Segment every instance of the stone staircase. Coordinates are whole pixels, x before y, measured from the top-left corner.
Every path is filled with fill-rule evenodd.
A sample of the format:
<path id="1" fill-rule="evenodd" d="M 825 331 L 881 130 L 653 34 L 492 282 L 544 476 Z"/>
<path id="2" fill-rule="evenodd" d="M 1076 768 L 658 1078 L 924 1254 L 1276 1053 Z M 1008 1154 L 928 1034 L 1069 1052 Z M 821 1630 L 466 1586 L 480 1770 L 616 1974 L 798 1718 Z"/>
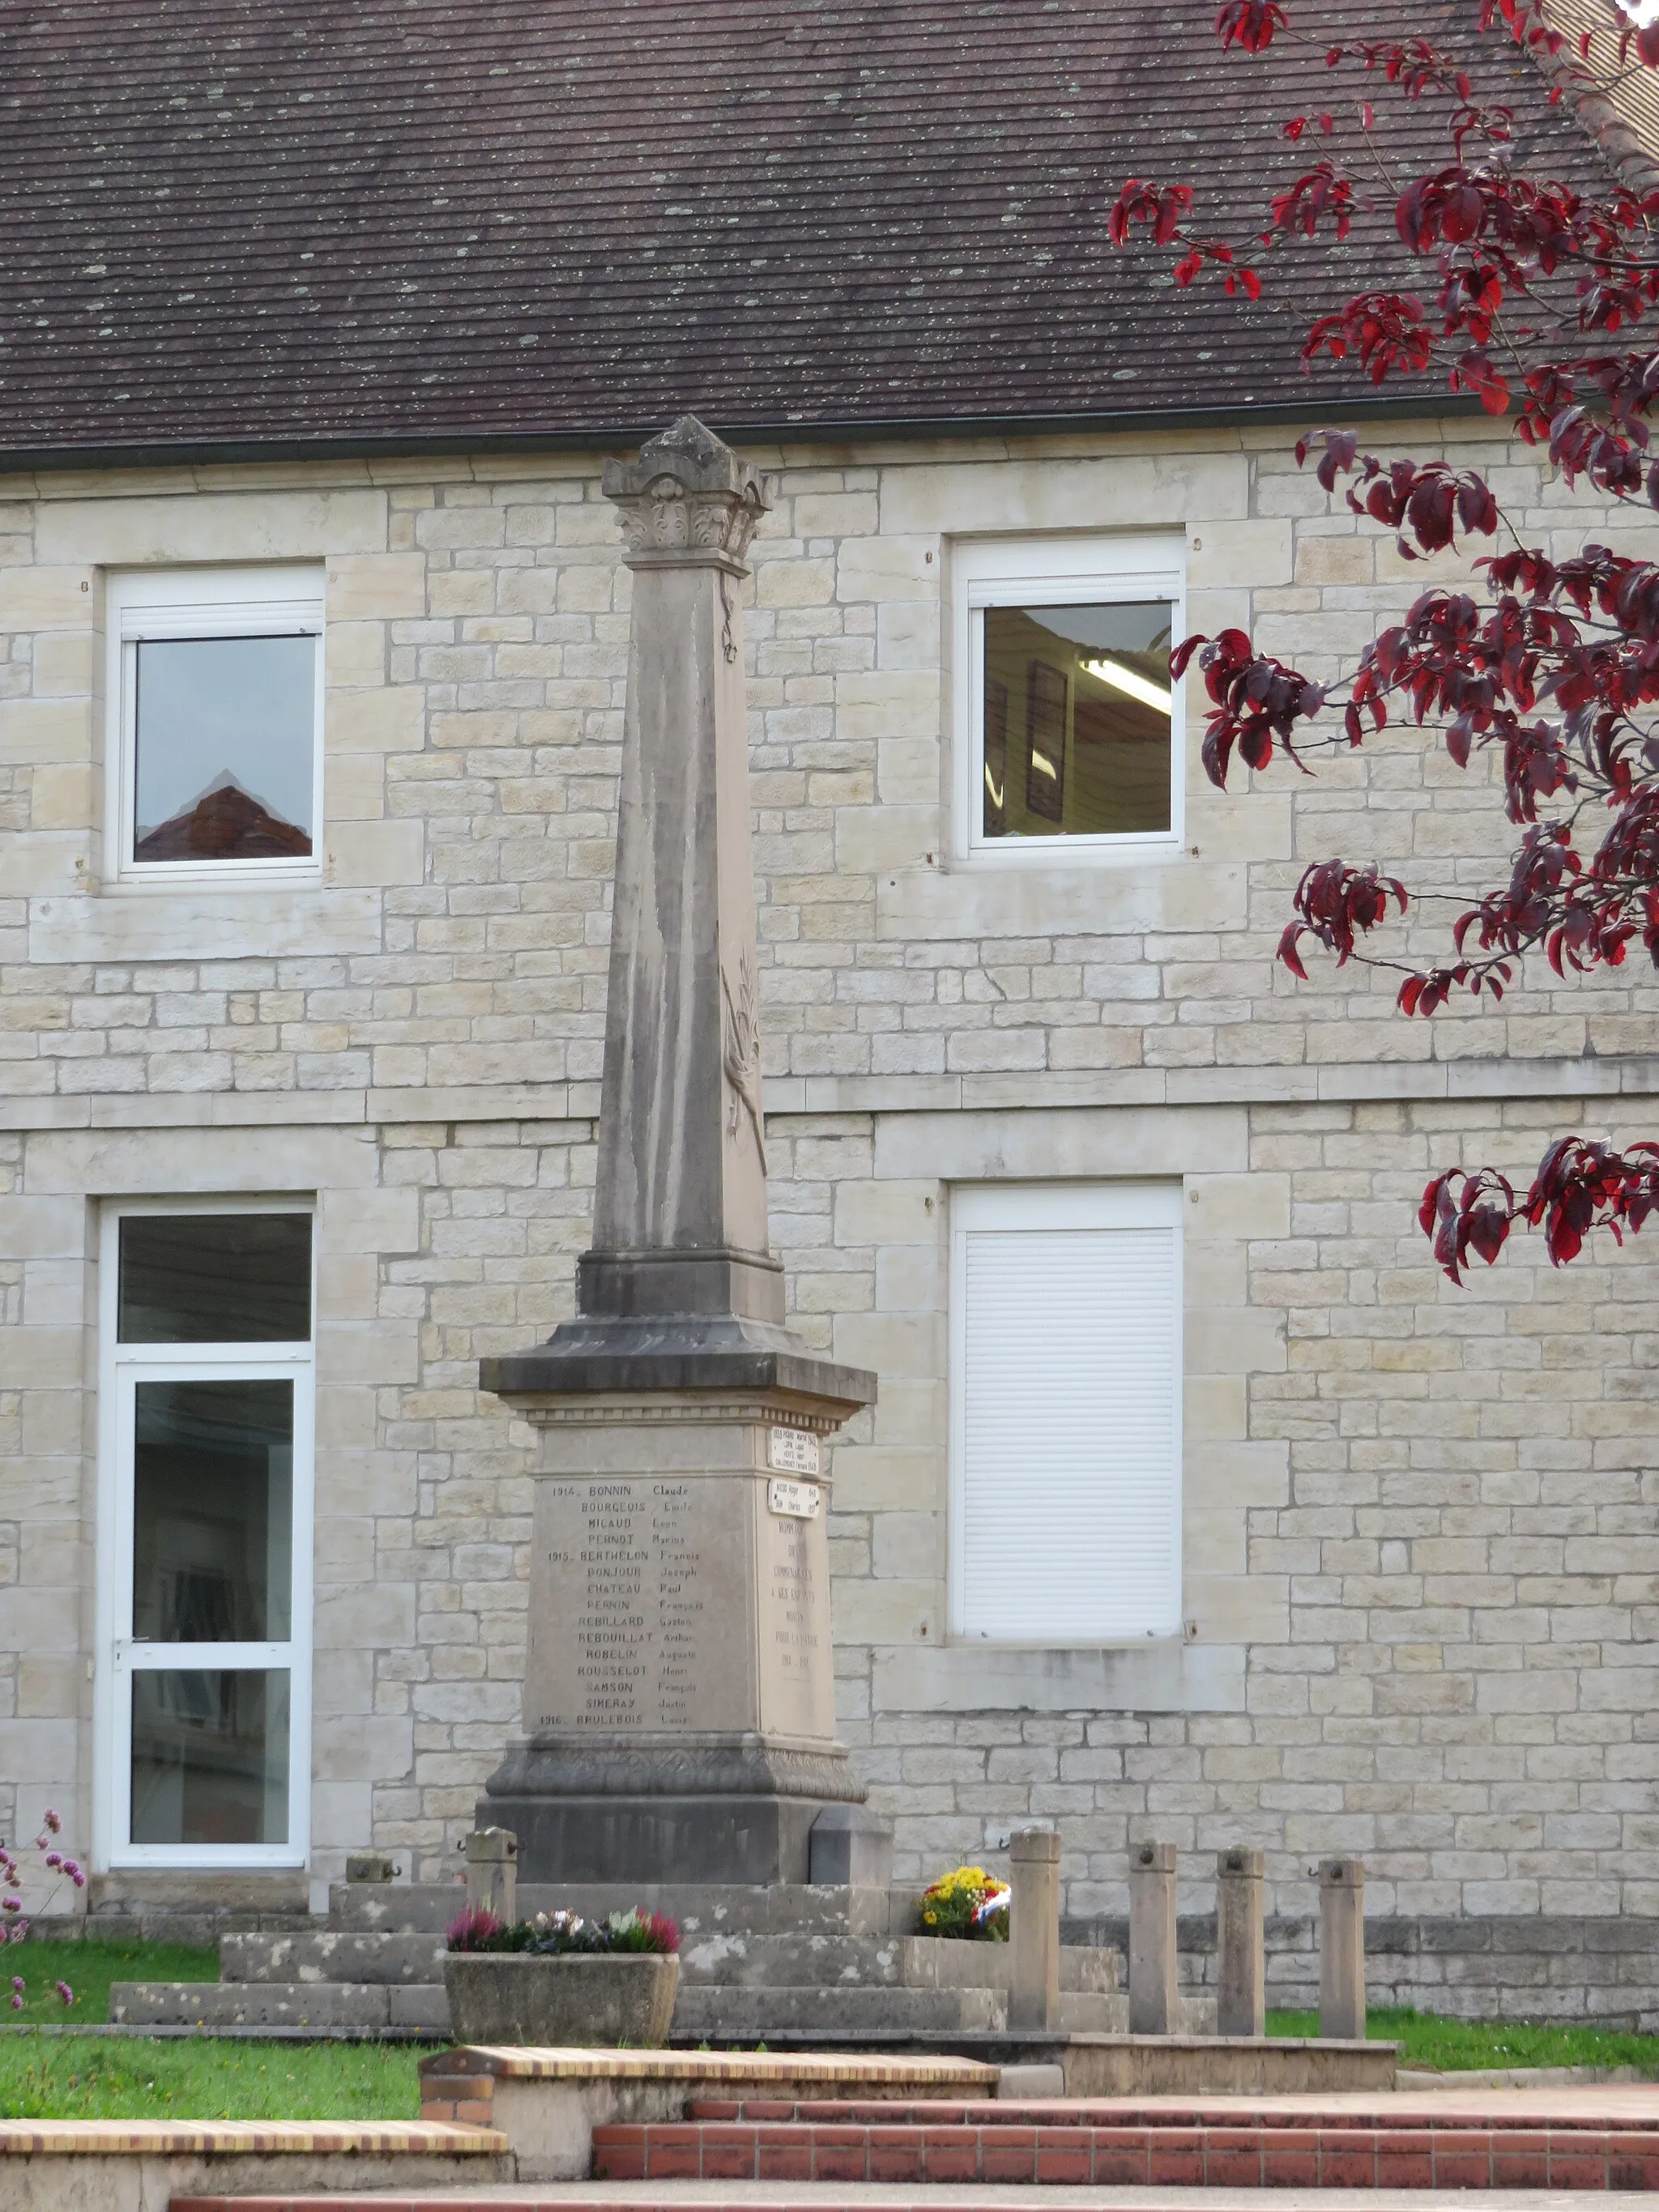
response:
<path id="1" fill-rule="evenodd" d="M 777 2036 L 823 2039 L 1000 2033 L 1007 2027 L 1008 1946 L 936 1942 L 908 1935 L 915 1903 L 911 1891 L 845 1888 L 520 1885 L 518 1909 L 526 1917 L 566 1905 L 591 1917 L 636 1905 L 670 1913 L 681 1925 L 681 1982 L 672 2033 L 675 2042 L 757 2041 Z M 403 2038 L 445 2038 L 451 2031 L 441 1962 L 443 1930 L 464 1902 L 459 1886 L 353 1884 L 334 1889 L 327 1925 L 312 1933 L 234 1933 L 222 1939 L 219 1984 L 117 1983 L 112 1992 L 112 2021 L 144 2027 L 345 2031 Z M 1119 1990 L 1120 1955 L 1115 1949 L 1062 1948 L 1060 2033 L 1126 2033 L 1128 2001 Z"/>

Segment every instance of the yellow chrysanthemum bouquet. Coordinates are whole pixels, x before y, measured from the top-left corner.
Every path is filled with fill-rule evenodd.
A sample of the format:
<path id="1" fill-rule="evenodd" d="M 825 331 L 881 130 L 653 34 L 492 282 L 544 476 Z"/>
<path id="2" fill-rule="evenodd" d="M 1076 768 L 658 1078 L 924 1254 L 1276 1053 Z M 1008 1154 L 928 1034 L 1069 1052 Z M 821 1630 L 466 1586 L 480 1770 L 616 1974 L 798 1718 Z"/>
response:
<path id="1" fill-rule="evenodd" d="M 994 1942 L 1008 1941 L 1010 1890 L 981 1867 L 962 1866 L 943 1877 L 925 1890 L 919 1903 L 917 1932 L 924 1936 Z"/>

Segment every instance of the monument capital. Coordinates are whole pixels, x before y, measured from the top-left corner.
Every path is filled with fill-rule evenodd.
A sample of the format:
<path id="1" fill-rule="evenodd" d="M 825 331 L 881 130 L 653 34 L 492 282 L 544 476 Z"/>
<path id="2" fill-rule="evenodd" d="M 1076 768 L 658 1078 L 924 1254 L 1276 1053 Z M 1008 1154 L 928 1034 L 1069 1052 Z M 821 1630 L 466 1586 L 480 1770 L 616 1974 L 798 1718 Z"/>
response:
<path id="1" fill-rule="evenodd" d="M 746 574 L 744 556 L 757 523 L 772 502 L 764 475 L 738 456 L 694 416 L 689 413 L 644 446 L 633 464 L 606 459 L 603 477 L 603 491 L 621 510 L 627 544 L 625 563 L 635 568 L 683 565 L 714 565 L 738 577 Z"/>

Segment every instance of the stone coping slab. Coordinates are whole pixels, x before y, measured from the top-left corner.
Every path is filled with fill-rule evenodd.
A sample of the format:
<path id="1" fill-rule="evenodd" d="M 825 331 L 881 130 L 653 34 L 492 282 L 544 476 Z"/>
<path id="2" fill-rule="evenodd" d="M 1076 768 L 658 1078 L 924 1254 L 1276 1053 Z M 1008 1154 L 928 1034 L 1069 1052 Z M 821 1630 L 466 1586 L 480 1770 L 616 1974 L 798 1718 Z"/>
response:
<path id="1" fill-rule="evenodd" d="M 507 2137 L 497 2130 L 431 2122 L 241 2121 L 126 2119 L 0 2119 L 0 2156 L 33 2158 L 71 2156 L 172 2157 L 208 2155 L 365 2155 L 500 2156 L 508 2149 Z"/>
<path id="2" fill-rule="evenodd" d="M 946 2056 L 873 2054 L 703 2051 L 463 2045 L 434 2054 L 420 2062 L 422 2076 L 490 2075 L 500 2079 L 576 2082 L 608 2081 L 720 2085 L 779 2083 L 983 2090 L 994 2094 L 1000 2069 L 976 2060 Z"/>

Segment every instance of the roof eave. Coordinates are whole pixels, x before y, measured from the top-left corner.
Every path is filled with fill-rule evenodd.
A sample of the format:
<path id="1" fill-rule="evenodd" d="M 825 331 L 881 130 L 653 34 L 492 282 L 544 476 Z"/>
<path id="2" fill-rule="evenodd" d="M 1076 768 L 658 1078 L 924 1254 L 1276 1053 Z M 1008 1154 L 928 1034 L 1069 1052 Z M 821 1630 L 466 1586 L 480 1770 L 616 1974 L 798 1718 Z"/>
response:
<path id="1" fill-rule="evenodd" d="M 1221 430 L 1267 426 L 1305 426 L 1315 417 L 1367 421 L 1478 416 L 1481 407 L 1465 395 L 1366 396 L 1334 404 L 1233 404 L 1212 408 L 1091 411 L 1036 416 L 741 420 L 705 411 L 711 428 L 732 444 L 818 445 L 900 440 L 939 441 L 1159 431 Z M 225 438 L 17 447 L 0 444 L 0 475 L 320 461 L 394 459 L 523 453 L 584 452 L 638 446 L 664 427 L 657 421 L 571 429 L 503 431 L 459 428 L 411 434 Z"/>

